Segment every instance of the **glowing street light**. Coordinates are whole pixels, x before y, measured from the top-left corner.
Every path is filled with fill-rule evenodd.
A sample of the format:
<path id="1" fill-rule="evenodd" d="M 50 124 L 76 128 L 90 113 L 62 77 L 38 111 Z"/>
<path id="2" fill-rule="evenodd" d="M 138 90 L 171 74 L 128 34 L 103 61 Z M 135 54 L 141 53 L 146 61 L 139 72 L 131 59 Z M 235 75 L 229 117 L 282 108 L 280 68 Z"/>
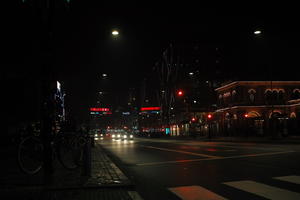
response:
<path id="1" fill-rule="evenodd" d="M 119 34 L 120 33 L 116 30 L 113 30 L 112 33 L 113 36 L 118 36 Z"/>
<path id="2" fill-rule="evenodd" d="M 255 36 L 256 35 L 260 35 L 262 32 L 259 30 L 255 30 L 257 31 L 254 31 Z"/>

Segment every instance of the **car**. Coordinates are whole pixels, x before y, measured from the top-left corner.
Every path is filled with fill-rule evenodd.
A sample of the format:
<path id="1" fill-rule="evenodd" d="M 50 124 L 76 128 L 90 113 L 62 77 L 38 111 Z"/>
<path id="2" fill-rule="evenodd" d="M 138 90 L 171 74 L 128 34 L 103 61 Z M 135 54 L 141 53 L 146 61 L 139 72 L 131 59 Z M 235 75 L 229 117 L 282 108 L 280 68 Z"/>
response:
<path id="1" fill-rule="evenodd" d="M 95 140 L 103 139 L 105 135 L 101 129 L 95 129 L 93 132 L 93 136 Z"/>
<path id="2" fill-rule="evenodd" d="M 122 137 L 123 140 L 133 140 L 134 138 L 133 134 L 131 133 L 126 132 L 124 133 L 123 133 L 121 137 Z"/>
<path id="3" fill-rule="evenodd" d="M 100 133 L 95 133 L 94 136 L 95 140 L 103 139 L 104 138 L 104 134 Z"/>
<path id="4" fill-rule="evenodd" d="M 123 134 L 119 133 L 115 132 L 117 133 L 112 133 L 111 138 L 114 139 L 122 139 L 122 135 Z"/>

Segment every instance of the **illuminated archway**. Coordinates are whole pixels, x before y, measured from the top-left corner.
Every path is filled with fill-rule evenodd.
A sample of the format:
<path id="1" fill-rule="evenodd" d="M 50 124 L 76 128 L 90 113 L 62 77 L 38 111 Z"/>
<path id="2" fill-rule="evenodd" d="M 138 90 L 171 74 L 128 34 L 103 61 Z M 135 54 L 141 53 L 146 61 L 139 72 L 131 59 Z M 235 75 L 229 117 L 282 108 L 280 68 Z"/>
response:
<path id="1" fill-rule="evenodd" d="M 291 118 L 296 118 L 296 113 L 295 112 L 291 112 L 290 117 Z"/>
<path id="2" fill-rule="evenodd" d="M 254 111 L 251 111 L 247 113 L 247 115 L 250 119 L 251 118 L 261 117 L 261 116 L 258 112 Z"/>
<path id="3" fill-rule="evenodd" d="M 274 110 L 272 113 L 272 110 L 269 114 L 269 118 L 271 118 L 273 114 L 274 115 L 282 115 L 282 112 L 279 110 Z"/>

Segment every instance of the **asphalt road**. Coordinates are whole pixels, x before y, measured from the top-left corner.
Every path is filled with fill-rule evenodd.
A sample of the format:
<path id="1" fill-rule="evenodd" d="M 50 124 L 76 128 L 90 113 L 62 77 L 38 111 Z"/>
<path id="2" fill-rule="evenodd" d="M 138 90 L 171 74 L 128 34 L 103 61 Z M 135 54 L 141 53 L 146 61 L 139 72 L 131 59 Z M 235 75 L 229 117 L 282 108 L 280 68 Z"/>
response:
<path id="1" fill-rule="evenodd" d="M 281 200 L 300 200 L 300 145 L 281 145 L 249 143 L 210 142 L 196 141 L 138 138 L 133 141 L 118 141 L 109 139 L 98 141 L 121 169 L 136 184 L 136 188 L 144 200 L 177 199 L 194 200 L 220 200 L 224 199 L 237 200 L 276 199 Z"/>

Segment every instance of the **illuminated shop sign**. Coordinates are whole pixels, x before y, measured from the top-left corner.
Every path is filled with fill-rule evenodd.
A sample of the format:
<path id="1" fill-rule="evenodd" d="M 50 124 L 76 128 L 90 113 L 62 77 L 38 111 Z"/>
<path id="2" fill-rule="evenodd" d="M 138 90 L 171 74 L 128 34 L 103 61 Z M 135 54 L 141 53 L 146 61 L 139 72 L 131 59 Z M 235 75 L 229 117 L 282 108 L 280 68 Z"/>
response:
<path id="1" fill-rule="evenodd" d="M 90 111 L 103 112 L 107 112 L 111 110 L 108 108 L 90 108 Z"/>
<path id="2" fill-rule="evenodd" d="M 159 107 L 143 107 L 142 106 L 141 111 L 156 111 L 162 109 Z"/>

